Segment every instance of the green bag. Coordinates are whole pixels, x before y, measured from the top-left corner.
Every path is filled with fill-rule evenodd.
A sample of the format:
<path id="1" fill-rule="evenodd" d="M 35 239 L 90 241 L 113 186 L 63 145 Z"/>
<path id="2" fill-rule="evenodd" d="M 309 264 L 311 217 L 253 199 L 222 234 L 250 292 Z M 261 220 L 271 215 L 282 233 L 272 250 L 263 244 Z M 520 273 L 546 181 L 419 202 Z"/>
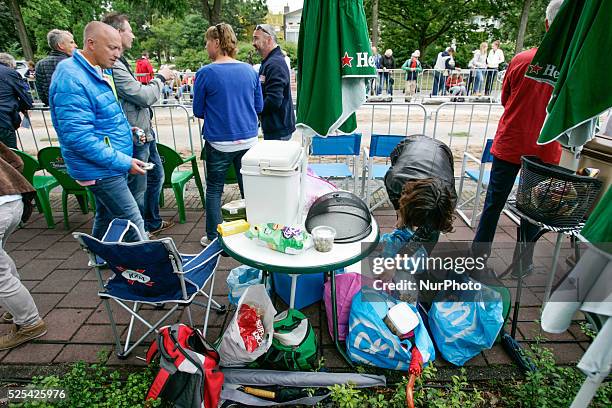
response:
<path id="1" fill-rule="evenodd" d="M 272 369 L 294 371 L 305 371 L 314 370 L 317 366 L 317 345 L 315 332 L 304 314 L 295 309 L 290 309 L 280 313 L 274 318 L 274 335 L 272 345 L 266 354 L 262 356 L 259 362 L 261 366 Z"/>

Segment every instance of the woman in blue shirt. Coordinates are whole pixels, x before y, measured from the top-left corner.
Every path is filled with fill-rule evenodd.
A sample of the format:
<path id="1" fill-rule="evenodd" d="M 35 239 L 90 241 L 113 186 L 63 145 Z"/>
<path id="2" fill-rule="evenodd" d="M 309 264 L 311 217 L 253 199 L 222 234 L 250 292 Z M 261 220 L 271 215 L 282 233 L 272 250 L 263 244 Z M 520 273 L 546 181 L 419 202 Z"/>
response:
<path id="1" fill-rule="evenodd" d="M 213 63 L 200 68 L 196 74 L 194 89 L 193 112 L 196 117 L 204 119 L 202 134 L 205 141 L 206 169 L 206 235 L 200 241 L 204 247 L 217 237 L 217 225 L 222 222 L 221 207 L 221 200 L 226 172 L 232 163 L 235 169 L 241 194 L 243 195 L 242 178 L 240 172 L 242 156 L 257 142 L 258 126 L 258 113 L 263 109 L 263 99 L 259 80 L 251 65 L 235 60 L 237 39 L 231 26 L 222 22 L 209 28 L 206 33 L 206 50 Z"/>

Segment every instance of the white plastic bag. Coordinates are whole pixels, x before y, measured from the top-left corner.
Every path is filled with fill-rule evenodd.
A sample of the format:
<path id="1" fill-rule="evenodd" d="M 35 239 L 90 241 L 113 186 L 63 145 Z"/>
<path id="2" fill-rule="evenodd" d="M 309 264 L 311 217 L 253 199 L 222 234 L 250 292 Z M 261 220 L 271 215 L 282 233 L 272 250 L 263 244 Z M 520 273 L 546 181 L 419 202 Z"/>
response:
<path id="1" fill-rule="evenodd" d="M 267 352 L 272 343 L 273 337 L 273 326 L 274 318 L 277 313 L 267 292 L 263 284 L 259 284 L 248 287 L 241 297 L 237 306 L 237 310 L 223 335 L 219 349 L 220 361 L 220 365 L 226 367 L 239 367 L 244 366 L 254 361 L 259 357 Z M 260 346 L 252 352 L 247 351 L 244 344 L 237 321 L 240 308 L 243 303 L 262 311 L 261 319 L 264 327 L 264 333 L 263 340 Z"/>
<path id="2" fill-rule="evenodd" d="M 309 167 L 308 167 L 304 185 L 305 192 L 304 197 L 304 214 L 306 214 L 314 202 L 320 197 L 331 192 L 338 191 L 338 188 L 330 182 L 320 177 Z"/>

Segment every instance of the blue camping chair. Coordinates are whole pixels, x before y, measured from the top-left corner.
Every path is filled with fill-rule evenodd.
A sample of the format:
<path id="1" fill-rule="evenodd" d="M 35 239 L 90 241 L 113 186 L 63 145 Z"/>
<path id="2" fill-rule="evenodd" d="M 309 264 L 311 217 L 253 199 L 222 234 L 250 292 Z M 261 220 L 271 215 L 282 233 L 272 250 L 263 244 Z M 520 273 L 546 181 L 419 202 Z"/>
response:
<path id="1" fill-rule="evenodd" d="M 458 194 L 458 202 L 456 207 L 456 211 L 463 221 L 470 227 L 475 228 L 478 220 L 482 212 L 481 205 L 482 194 L 486 192 L 490 179 L 491 172 L 488 165 L 493 162 L 493 156 L 491 150 L 493 139 L 487 139 L 485 143 L 482 155 L 480 159 L 468 152 L 464 152 Z M 464 181 L 470 180 L 476 183 L 476 190 L 475 194 L 467 196 L 464 200 L 463 195 Z M 504 213 L 510 217 L 515 223 L 520 224 L 520 220 L 512 213 L 505 209 Z M 479 166 L 476 168 L 468 168 L 469 160 Z M 471 217 L 466 213 L 466 207 L 470 207 L 470 211 Z M 519 183 L 519 175 L 515 180 L 515 188 Z"/>
<path id="2" fill-rule="evenodd" d="M 383 180 L 386 173 L 390 167 L 389 157 L 394 148 L 406 137 L 402 135 L 372 134 L 369 148 L 364 146 L 364 154 L 362 176 L 362 193 L 365 201 L 371 211 L 389 200 L 380 201 L 372 207 L 370 207 L 370 199 L 371 195 L 384 188 L 384 185 L 379 186 L 372 192 L 370 192 L 370 185 L 373 180 Z M 384 164 L 376 164 L 373 159 L 377 157 L 386 159 Z"/>
<path id="3" fill-rule="evenodd" d="M 361 133 L 352 133 L 354 134 L 323 137 L 314 137 L 312 141 L 312 156 L 335 156 L 336 163 L 314 163 L 309 165 L 313 171 L 320 177 L 328 179 L 344 179 L 347 183 L 347 191 L 349 179 L 353 178 L 353 191 L 357 192 L 357 167 L 360 153 Z M 345 156 L 344 162 L 339 161 L 340 156 Z"/>
<path id="4" fill-rule="evenodd" d="M 95 268 L 100 289 L 98 295 L 102 299 L 108 314 L 116 344 L 118 357 L 122 359 L 127 357 L 132 350 L 141 343 L 153 332 L 157 333 L 163 322 L 182 306 L 186 308 L 189 322 L 193 326 L 190 307 L 192 303 L 206 308 L 202 335 L 206 335 L 209 316 L 211 306 L 220 311 L 226 310 L 212 299 L 215 272 L 222 249 L 218 241 L 214 241 L 197 255 L 188 255 L 180 254 L 171 238 L 164 238 L 157 240 L 133 242 L 121 242 L 129 229 L 138 230 L 134 224 L 127 220 L 114 219 L 101 241 L 85 233 L 74 233 L 73 235 L 88 254 L 91 266 Z M 111 311 L 109 299 L 114 301 L 131 315 L 126 338 L 123 346 Z M 139 314 L 141 305 L 148 304 L 157 307 L 168 302 L 174 306 L 157 321 L 151 324 Z M 149 328 L 138 340 L 130 344 L 135 318 Z M 101 272 L 102 266 L 107 266 L 114 274 L 105 284 Z M 208 300 L 205 304 L 194 299 L 200 292 Z M 206 283 L 210 283 L 208 293 L 204 290 Z"/>

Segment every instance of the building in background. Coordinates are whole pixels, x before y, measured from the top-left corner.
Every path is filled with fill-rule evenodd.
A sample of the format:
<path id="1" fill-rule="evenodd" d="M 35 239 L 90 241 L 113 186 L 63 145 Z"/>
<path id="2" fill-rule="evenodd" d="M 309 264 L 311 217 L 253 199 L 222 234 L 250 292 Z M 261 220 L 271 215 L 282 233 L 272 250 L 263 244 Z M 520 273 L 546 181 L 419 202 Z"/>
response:
<path id="1" fill-rule="evenodd" d="M 299 42 L 298 41 L 302 11 L 302 8 L 293 11 L 289 11 L 289 7 L 285 5 L 284 12 L 284 37 L 287 42 L 295 43 Z"/>
<path id="2" fill-rule="evenodd" d="M 273 13 L 269 11 L 265 18 L 265 23 L 270 25 L 274 28 L 277 38 L 277 39 L 284 40 L 285 38 L 283 27 L 284 17 L 283 13 Z"/>

